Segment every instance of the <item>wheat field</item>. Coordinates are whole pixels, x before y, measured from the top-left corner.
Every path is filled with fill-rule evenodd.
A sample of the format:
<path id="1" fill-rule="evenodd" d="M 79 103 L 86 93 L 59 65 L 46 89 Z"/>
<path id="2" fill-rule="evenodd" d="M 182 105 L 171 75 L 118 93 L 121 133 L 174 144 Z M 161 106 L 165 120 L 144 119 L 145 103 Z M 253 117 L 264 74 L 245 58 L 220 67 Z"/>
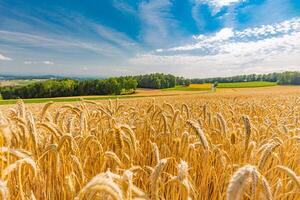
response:
<path id="1" fill-rule="evenodd" d="M 20 100 L 16 105 L 3 109 L 0 118 L 0 163 L 1 167 L 0 178 L 0 191 L 2 199 L 77 199 L 113 199 L 117 200 L 146 199 L 156 200 L 161 199 L 225 199 L 229 200 L 246 199 L 300 199 L 300 101 L 299 92 L 279 93 L 262 93 L 240 94 L 196 95 L 169 97 L 145 98 L 130 100 L 119 100 L 95 102 L 83 100 L 73 104 L 61 104 L 49 103 L 37 106 L 26 105 Z"/>
<path id="2" fill-rule="evenodd" d="M 212 88 L 212 84 L 208 83 L 204 84 L 190 84 L 189 87 L 191 88 L 206 89 L 211 89 Z"/>

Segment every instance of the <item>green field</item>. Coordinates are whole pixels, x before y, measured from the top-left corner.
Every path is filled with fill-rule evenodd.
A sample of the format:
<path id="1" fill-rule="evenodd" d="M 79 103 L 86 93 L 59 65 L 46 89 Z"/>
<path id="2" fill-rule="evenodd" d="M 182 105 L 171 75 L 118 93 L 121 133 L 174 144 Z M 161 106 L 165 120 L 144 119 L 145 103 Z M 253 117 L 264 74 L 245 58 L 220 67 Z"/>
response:
<path id="1" fill-rule="evenodd" d="M 162 91 L 207 91 L 212 89 L 210 88 L 193 88 L 185 86 L 175 86 L 177 87 L 170 88 L 162 89 Z"/>
<path id="2" fill-rule="evenodd" d="M 43 98 L 27 99 L 23 99 L 24 103 L 45 103 L 50 101 L 57 102 L 71 102 L 80 101 L 81 99 L 90 100 L 106 100 L 113 99 L 132 98 L 139 97 L 137 96 L 103 96 L 99 97 L 88 97 L 84 98 L 78 97 L 70 97 L 62 98 L 64 97 L 54 98 Z M 17 99 L 12 99 L 10 100 L 0 100 L 0 105 L 2 105 L 15 104 L 17 101 Z"/>
<path id="3" fill-rule="evenodd" d="M 264 87 L 275 86 L 278 84 L 275 82 L 268 82 L 259 81 L 255 82 L 245 82 L 227 83 L 220 83 L 218 84 L 218 88 L 247 88 Z M 208 88 L 201 87 L 201 85 L 207 85 L 205 84 L 191 84 L 191 86 L 178 86 L 171 88 L 162 89 L 162 91 L 207 91 L 211 90 L 211 86 L 206 87 Z M 197 85 L 199 86 L 197 89 Z"/>
<path id="4" fill-rule="evenodd" d="M 228 83 L 220 83 L 218 84 L 218 88 L 247 88 L 264 87 L 274 86 L 279 85 L 275 82 L 270 82 L 259 81 L 255 82 L 244 82 Z"/>
<path id="5" fill-rule="evenodd" d="M 278 84 L 274 82 L 239 82 L 237 83 L 220 83 L 218 84 L 218 88 L 249 88 L 262 87 L 275 86 Z M 78 101 L 82 99 L 82 97 L 59 97 L 57 98 L 44 98 L 28 99 L 24 99 L 25 104 L 26 103 L 43 103 L 51 101 L 56 102 L 71 102 Z M 126 95 L 118 95 L 114 96 L 102 96 L 90 97 L 86 97 L 83 99 L 90 100 L 104 100 L 115 99 L 119 98 L 120 99 L 144 97 L 148 97 L 157 96 L 155 95 L 136 96 Z M 177 86 L 172 88 L 162 89 L 162 91 L 201 91 L 205 92 L 206 91 L 211 91 L 211 88 L 196 88 L 184 86 Z M 0 105 L 15 104 L 17 100 L 16 99 L 12 99 L 12 100 L 0 100 Z M 162 96 L 172 96 L 169 94 L 165 94 L 167 95 L 159 95 Z M 1 99 L 1 95 L 0 98 Z"/>
<path id="6" fill-rule="evenodd" d="M 123 95 L 107 96 L 89 97 L 69 97 L 45 98 L 26 99 L 23 99 L 24 103 L 46 103 L 51 101 L 54 102 L 74 102 L 82 100 L 82 99 L 87 100 L 95 101 L 98 100 L 106 100 L 121 99 L 125 99 L 142 98 L 149 97 L 168 96 L 175 96 L 178 94 L 167 94 L 165 95 L 147 95 L 141 96 L 143 95 L 138 96 L 128 95 Z M 7 105 L 14 104 L 19 100 L 15 99 L 10 99 L 12 100 L 0 100 L 0 105 Z"/>

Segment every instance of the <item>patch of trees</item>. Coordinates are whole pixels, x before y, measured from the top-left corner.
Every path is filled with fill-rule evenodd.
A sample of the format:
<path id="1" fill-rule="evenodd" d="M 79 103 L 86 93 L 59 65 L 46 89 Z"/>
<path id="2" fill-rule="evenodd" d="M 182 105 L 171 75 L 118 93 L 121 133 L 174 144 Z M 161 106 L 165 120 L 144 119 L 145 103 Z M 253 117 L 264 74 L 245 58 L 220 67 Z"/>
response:
<path id="1" fill-rule="evenodd" d="M 60 97 L 73 96 L 96 95 L 105 95 L 116 94 L 116 95 L 128 93 L 133 93 L 137 87 L 137 82 L 134 78 L 130 77 L 121 77 L 117 78 L 111 78 L 104 80 L 74 80 L 70 79 L 54 80 L 49 80 L 41 82 L 37 82 L 32 84 L 16 87 L 4 87 L 0 89 L 0 92 L 3 99 L 13 99 L 20 98 L 24 99 L 29 98 L 41 98 Z"/>
<path id="2" fill-rule="evenodd" d="M 278 79 L 278 83 L 284 85 L 300 85 L 300 72 L 284 72 L 280 74 L 280 78 Z"/>
<path id="3" fill-rule="evenodd" d="M 135 76 L 133 77 L 137 80 L 138 84 L 138 88 L 147 88 L 158 89 L 175 87 L 176 83 L 176 77 L 170 74 L 164 75 L 166 74 L 156 73 L 155 74 L 151 74 Z"/>
<path id="4" fill-rule="evenodd" d="M 187 79 L 183 77 L 176 77 L 176 85 L 190 86 L 189 85 L 191 84 L 191 80 L 189 79 Z"/>
<path id="5" fill-rule="evenodd" d="M 182 77 L 176 77 L 173 75 L 169 74 L 157 73 L 153 73 L 155 74 L 150 74 L 144 75 L 134 76 L 138 83 L 138 88 L 147 88 L 156 89 L 171 88 L 176 86 L 177 85 L 188 85 L 190 84 L 190 80 Z"/>
<path id="6" fill-rule="evenodd" d="M 203 79 L 191 79 L 191 83 L 195 84 L 204 83 L 215 83 L 217 82 L 224 83 L 245 82 L 260 81 L 277 82 L 278 84 L 287 85 L 300 85 L 300 72 L 283 72 L 281 73 L 258 74 L 242 75 L 228 77 L 205 78 Z"/>

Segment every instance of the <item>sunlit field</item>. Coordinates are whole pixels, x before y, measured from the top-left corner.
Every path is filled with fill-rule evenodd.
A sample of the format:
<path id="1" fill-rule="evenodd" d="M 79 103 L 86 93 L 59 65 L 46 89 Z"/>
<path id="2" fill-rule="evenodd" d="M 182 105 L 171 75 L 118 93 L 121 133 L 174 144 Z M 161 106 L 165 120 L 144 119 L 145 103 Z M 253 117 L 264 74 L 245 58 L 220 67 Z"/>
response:
<path id="1" fill-rule="evenodd" d="M 163 89 L 163 91 L 210 91 L 212 88 L 212 84 L 208 83 L 209 84 L 191 84 L 188 86 L 176 86 L 172 88 Z"/>
<path id="2" fill-rule="evenodd" d="M 0 0 L 0 200 L 300 200 L 300 0 L 87 0 Z"/>
<path id="3" fill-rule="evenodd" d="M 240 88 L 248 88 L 267 87 L 275 86 L 278 84 L 275 82 L 270 82 L 259 81 L 255 82 L 245 82 L 227 83 L 218 83 L 217 88 Z M 188 86 L 177 86 L 173 88 L 162 89 L 165 91 L 211 91 L 212 89 L 212 84 L 210 83 L 206 83 L 202 84 L 191 84 Z"/>
<path id="4" fill-rule="evenodd" d="M 207 199 L 299 199 L 300 191 L 300 129 L 299 118 L 300 108 L 299 99 L 300 91 L 297 87 L 288 89 L 282 86 L 281 90 L 264 90 L 228 93 L 184 95 L 165 97 L 102 101 L 79 101 L 71 104 L 61 103 L 33 104 L 24 104 L 21 100 L 15 105 L 1 107 L 0 123 L 1 143 L 1 168 L 0 191 L 3 199 Z"/>
<path id="5" fill-rule="evenodd" d="M 213 84 L 207 83 L 203 84 L 190 84 L 189 87 L 190 88 L 205 89 L 211 89 L 212 85 Z"/>
<path id="6" fill-rule="evenodd" d="M 259 81 L 256 81 L 252 82 L 244 82 L 228 83 L 220 83 L 218 84 L 218 88 L 249 88 L 264 87 L 268 87 L 275 86 L 278 84 L 275 82 L 271 82 Z"/>

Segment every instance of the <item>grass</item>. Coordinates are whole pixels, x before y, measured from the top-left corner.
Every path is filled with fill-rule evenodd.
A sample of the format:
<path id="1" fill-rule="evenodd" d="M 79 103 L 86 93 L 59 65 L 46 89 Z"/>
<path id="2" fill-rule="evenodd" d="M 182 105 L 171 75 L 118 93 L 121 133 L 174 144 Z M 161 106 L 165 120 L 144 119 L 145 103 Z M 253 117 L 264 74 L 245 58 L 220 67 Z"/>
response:
<path id="1" fill-rule="evenodd" d="M 218 84 L 218 88 L 249 88 L 262 87 L 266 87 L 275 86 L 278 84 L 275 82 L 267 82 L 261 81 L 258 81 L 254 82 L 244 82 L 228 83 L 220 83 Z"/>
<path id="2" fill-rule="evenodd" d="M 23 99 L 24 103 L 45 103 L 50 101 L 57 102 L 71 102 L 80 101 L 81 99 L 90 100 L 106 100 L 113 99 L 134 98 L 139 96 L 121 96 L 117 95 L 119 96 L 110 96 L 92 97 L 84 97 L 86 98 L 78 97 L 65 97 L 51 98 L 41 98 L 27 99 Z M 9 100 L 0 100 L 0 105 L 4 105 L 15 104 L 17 101 L 17 99 L 11 99 Z"/>
<path id="3" fill-rule="evenodd" d="M 99 100 L 105 100 L 124 99 L 142 98 L 149 97 L 156 97 L 171 96 L 175 96 L 179 94 L 167 94 L 165 95 L 138 95 L 140 96 L 124 95 L 107 96 L 81 97 L 66 97 L 46 98 L 41 98 L 27 99 L 23 99 L 24 103 L 28 104 L 33 103 L 46 103 L 51 101 L 54 102 L 74 102 L 79 101 L 82 99 L 94 101 Z M 0 100 L 0 105 L 9 105 L 14 104 L 19 100 L 17 99 L 10 99 L 8 100 Z"/>
<path id="4" fill-rule="evenodd" d="M 145 93 L 144 95 L 134 95 L 130 94 L 122 95 L 111 95 L 93 96 L 89 97 L 87 96 L 81 97 L 83 96 L 63 97 L 45 98 L 41 98 L 23 99 L 24 103 L 28 104 L 29 103 L 45 103 L 50 101 L 57 102 L 74 102 L 82 100 L 80 99 L 91 100 L 103 100 L 124 99 L 139 98 L 148 97 L 169 96 L 174 96 L 179 94 L 154 94 L 156 93 L 149 94 Z M 181 86 L 177 86 L 176 88 L 172 88 L 164 89 L 164 91 L 206 91 L 208 90 L 196 88 L 189 88 Z M 7 105 L 14 104 L 16 103 L 18 99 L 13 99 L 3 100 L 0 94 L 0 105 Z"/>
<path id="5" fill-rule="evenodd" d="M 162 89 L 162 91 L 207 91 L 212 89 L 210 88 L 200 88 L 185 86 L 175 86 L 177 87 L 170 88 Z"/>
<path id="6" fill-rule="evenodd" d="M 275 86 L 278 84 L 275 82 L 271 82 L 258 81 L 254 82 L 246 82 L 228 83 L 220 83 L 218 84 L 218 88 L 246 88 L 265 87 Z M 192 84 L 188 86 L 177 86 L 172 88 L 162 89 L 162 91 L 207 91 L 211 90 L 211 84 Z"/>

